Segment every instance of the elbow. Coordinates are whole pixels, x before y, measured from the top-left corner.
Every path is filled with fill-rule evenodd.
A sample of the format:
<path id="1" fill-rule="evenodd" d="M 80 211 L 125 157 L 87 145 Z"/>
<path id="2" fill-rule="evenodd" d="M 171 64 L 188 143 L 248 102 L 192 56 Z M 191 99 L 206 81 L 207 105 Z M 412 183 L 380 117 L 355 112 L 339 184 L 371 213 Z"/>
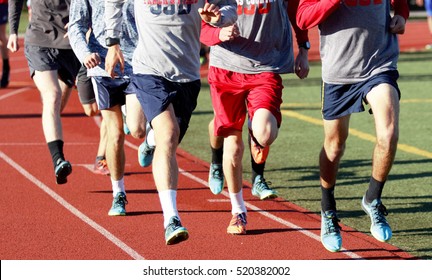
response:
<path id="1" fill-rule="evenodd" d="M 303 30 L 306 30 L 310 27 L 307 24 L 307 17 L 305 17 L 303 13 L 299 10 L 297 10 L 296 18 L 296 22 L 298 27 Z"/>

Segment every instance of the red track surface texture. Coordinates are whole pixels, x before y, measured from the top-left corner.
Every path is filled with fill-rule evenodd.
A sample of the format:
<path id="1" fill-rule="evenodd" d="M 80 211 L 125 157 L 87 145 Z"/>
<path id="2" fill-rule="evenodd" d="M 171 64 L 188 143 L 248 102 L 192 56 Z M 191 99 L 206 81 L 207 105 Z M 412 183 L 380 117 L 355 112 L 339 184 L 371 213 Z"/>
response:
<path id="1" fill-rule="evenodd" d="M 127 163 L 125 180 L 129 204 L 127 208 L 128 215 L 124 217 L 109 217 L 107 213 L 111 205 L 112 195 L 109 177 L 93 174 L 91 170 L 99 139 L 99 130 L 95 119 L 84 116 L 75 91 L 63 115 L 63 123 L 66 157 L 73 163 L 73 172 L 66 185 L 55 185 L 52 165 L 41 127 L 41 104 L 39 95 L 28 75 L 27 65 L 22 50 L 11 56 L 12 72 L 10 88 L 0 90 L 0 182 L 2 193 L 0 200 L 1 219 L 0 224 L 0 259 L 39 259 L 43 260 L 62 259 L 159 259 L 225 260 L 230 259 L 252 260 L 267 259 L 313 260 L 330 259 L 409 259 L 413 256 L 391 245 L 379 242 L 368 235 L 343 226 L 343 250 L 338 253 L 331 253 L 325 250 L 319 240 L 320 217 L 280 198 L 274 201 L 261 201 L 251 196 L 249 186 L 243 190 L 248 209 L 248 234 L 244 236 L 231 236 L 226 233 L 226 227 L 231 217 L 229 200 L 226 191 L 217 196 L 212 195 L 207 186 L 208 164 L 182 151 L 177 154 L 181 170 L 178 195 L 178 206 L 183 223 L 190 231 L 190 240 L 173 246 L 165 246 L 164 241 L 162 215 L 150 168 L 141 168 L 137 162 L 137 147 L 140 142 L 128 136 L 126 150 Z M 418 42 L 413 46 L 415 40 L 421 39 L 407 34 L 401 44 L 404 48 L 423 47 L 428 41 Z M 427 26 L 423 24 L 408 29 L 409 33 L 426 34 Z M 317 45 L 317 39 L 311 30 L 311 41 Z M 312 48 L 311 55 L 318 49 Z"/>

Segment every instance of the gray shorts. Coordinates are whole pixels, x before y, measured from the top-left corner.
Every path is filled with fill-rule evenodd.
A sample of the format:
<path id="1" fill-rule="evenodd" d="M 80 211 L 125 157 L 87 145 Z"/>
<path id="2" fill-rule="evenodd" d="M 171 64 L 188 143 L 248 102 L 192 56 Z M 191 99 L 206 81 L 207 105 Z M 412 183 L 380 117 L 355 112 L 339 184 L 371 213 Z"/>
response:
<path id="1" fill-rule="evenodd" d="M 75 84 L 75 80 L 78 72 L 80 68 L 81 64 L 71 49 L 61 49 L 42 47 L 33 45 L 25 44 L 25 55 L 28 62 L 30 72 L 30 76 L 33 78 L 35 71 L 50 71 L 57 70 L 60 79 L 71 88 Z"/>

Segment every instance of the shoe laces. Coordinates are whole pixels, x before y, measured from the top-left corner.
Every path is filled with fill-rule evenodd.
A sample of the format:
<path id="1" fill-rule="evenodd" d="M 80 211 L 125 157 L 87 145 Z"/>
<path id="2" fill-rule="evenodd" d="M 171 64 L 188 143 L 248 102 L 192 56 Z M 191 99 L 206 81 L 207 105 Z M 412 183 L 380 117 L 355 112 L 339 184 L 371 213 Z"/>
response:
<path id="1" fill-rule="evenodd" d="M 115 197 L 114 204 L 115 206 L 119 206 L 124 207 L 127 203 L 128 205 L 128 202 L 126 198 L 127 197 L 123 195 L 119 195 Z"/>
<path id="2" fill-rule="evenodd" d="M 245 213 L 241 213 L 239 214 L 235 214 L 232 218 L 230 224 L 232 226 L 240 226 L 245 225 L 247 224 L 246 217 Z"/>
<path id="3" fill-rule="evenodd" d="M 264 191 L 265 190 L 270 190 L 269 185 L 271 185 L 273 184 L 269 181 L 267 181 L 263 178 L 259 179 L 255 184 L 254 187 L 260 192 Z"/>
<path id="4" fill-rule="evenodd" d="M 144 147 L 143 152 L 143 154 L 146 155 L 152 155 L 154 153 L 155 149 L 155 148 L 149 145 L 147 141 L 147 140 L 146 138 Z"/>
<path id="5" fill-rule="evenodd" d="M 178 228 L 182 226 L 180 221 L 179 219 L 175 217 L 176 218 L 172 218 L 168 226 L 168 228 L 171 228 L 173 230 Z"/>
<path id="6" fill-rule="evenodd" d="M 212 168 L 212 174 L 211 174 L 213 178 L 220 180 L 222 180 L 222 176 L 223 172 L 221 167 L 220 169 L 218 165 L 216 168 Z"/>
<path id="7" fill-rule="evenodd" d="M 325 214 L 325 225 L 326 233 L 330 234 L 339 232 L 341 230 L 341 226 L 339 224 L 340 221 L 335 214 L 329 215 Z"/>
<path id="8" fill-rule="evenodd" d="M 386 207 L 381 203 L 372 208 L 371 206 L 372 211 L 372 215 L 375 223 L 378 224 L 387 224 L 387 220 L 386 220 L 385 216 L 389 215 L 388 214 Z"/>
<path id="9" fill-rule="evenodd" d="M 103 169 L 107 167 L 107 164 L 106 159 L 101 159 L 103 160 L 99 160 L 98 159 L 97 164 L 98 169 Z"/>

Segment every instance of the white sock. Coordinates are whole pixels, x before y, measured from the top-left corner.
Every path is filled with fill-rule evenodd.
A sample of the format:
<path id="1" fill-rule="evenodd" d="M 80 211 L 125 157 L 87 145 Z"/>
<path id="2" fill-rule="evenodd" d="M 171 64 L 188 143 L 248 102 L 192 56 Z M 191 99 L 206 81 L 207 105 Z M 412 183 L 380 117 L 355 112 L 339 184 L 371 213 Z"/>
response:
<path id="1" fill-rule="evenodd" d="M 243 197 L 242 190 L 239 191 L 241 192 L 235 193 L 229 193 L 231 203 L 232 207 L 232 214 L 241 213 L 246 213 L 247 211 L 245 206 Z"/>
<path id="2" fill-rule="evenodd" d="M 163 213 L 164 221 L 164 227 L 165 229 L 168 225 L 169 221 L 172 216 L 176 216 L 179 217 L 179 216 L 176 203 L 176 198 L 177 192 L 178 191 L 169 189 L 170 190 L 166 190 L 160 191 L 158 192 L 161 205 Z"/>
<path id="3" fill-rule="evenodd" d="M 121 108 L 121 110 L 124 116 L 126 116 L 126 105 L 122 105 Z"/>
<path id="4" fill-rule="evenodd" d="M 156 146 L 154 135 L 154 130 L 152 129 L 151 128 L 147 134 L 147 142 L 149 145 L 154 147 L 155 146 Z"/>
<path id="5" fill-rule="evenodd" d="M 116 181 L 111 178 L 113 194 L 113 198 L 114 197 L 118 194 L 116 193 L 122 192 L 126 194 L 125 189 L 124 181 L 124 177 L 123 176 L 120 180 Z"/>

